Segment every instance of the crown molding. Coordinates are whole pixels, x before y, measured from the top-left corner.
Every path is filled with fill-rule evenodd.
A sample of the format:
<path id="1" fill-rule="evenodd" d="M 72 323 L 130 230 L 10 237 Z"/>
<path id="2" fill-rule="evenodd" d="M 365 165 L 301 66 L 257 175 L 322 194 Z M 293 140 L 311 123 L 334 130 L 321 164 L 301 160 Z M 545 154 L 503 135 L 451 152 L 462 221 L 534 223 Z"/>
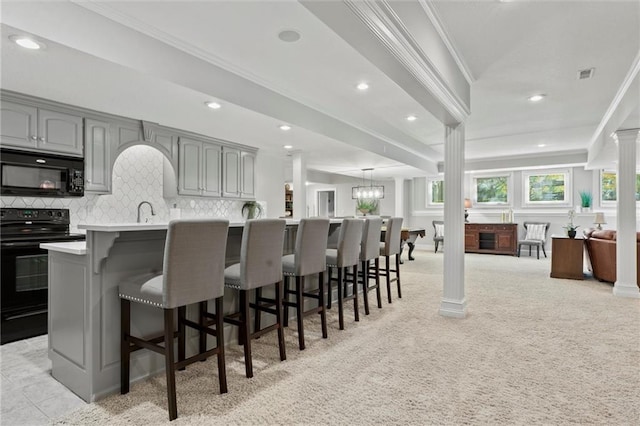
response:
<path id="1" fill-rule="evenodd" d="M 639 50 L 628 72 L 620 86 L 616 94 L 595 131 L 590 142 L 590 148 L 596 143 L 599 138 L 621 103 L 629 88 L 640 72 L 640 52 Z"/>
<path id="2" fill-rule="evenodd" d="M 470 108 L 449 87 L 445 80 L 441 77 L 439 72 L 387 1 L 372 2 L 366 1 L 344 0 L 345 5 L 359 18 L 408 72 L 426 89 L 435 96 L 457 122 L 464 122 L 470 114 Z"/>
<path id="3" fill-rule="evenodd" d="M 467 82 L 471 85 L 476 80 L 467 64 L 453 42 L 453 40 L 441 19 L 435 7 L 430 3 L 425 0 L 417 0 L 425 12 L 443 41 Z"/>

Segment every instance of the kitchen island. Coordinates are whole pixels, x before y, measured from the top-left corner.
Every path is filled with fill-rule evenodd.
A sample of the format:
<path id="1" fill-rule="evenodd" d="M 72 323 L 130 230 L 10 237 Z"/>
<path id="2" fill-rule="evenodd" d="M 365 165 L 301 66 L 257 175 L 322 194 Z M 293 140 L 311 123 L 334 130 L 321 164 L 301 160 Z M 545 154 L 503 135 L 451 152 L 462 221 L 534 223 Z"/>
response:
<path id="1" fill-rule="evenodd" d="M 52 362 L 52 375 L 84 400 L 91 402 L 118 391 L 120 386 L 120 305 L 117 289 L 123 279 L 140 274 L 162 271 L 162 265 L 167 224 L 92 224 L 78 225 L 86 231 L 86 243 L 48 243 L 41 246 L 49 251 L 49 357 Z M 148 336 L 161 333 L 163 325 L 163 310 L 136 303 L 131 315 L 132 328 L 137 334 Z M 136 351 L 131 356 L 131 380 L 135 381 L 164 370 L 164 358 L 150 351 Z M 239 262 L 243 223 L 231 223 L 227 246 L 227 264 Z M 294 249 L 297 221 L 287 221 L 284 252 L 289 254 Z M 231 312 L 235 304 L 235 292 L 226 292 L 224 304 L 226 312 Z M 197 334 L 192 331 L 188 336 L 187 352 L 197 351 Z M 225 338 L 227 342 L 237 339 L 234 327 L 225 326 Z M 188 307 L 187 315 L 193 317 L 195 307 Z M 341 221 L 332 221 L 332 229 L 336 228 Z"/>

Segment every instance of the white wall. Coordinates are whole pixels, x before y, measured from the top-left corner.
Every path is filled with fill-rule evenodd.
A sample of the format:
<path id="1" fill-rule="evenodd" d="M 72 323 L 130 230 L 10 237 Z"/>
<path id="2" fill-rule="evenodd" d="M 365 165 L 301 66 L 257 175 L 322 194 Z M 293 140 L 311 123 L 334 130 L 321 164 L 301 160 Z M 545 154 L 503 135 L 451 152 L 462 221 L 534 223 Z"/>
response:
<path id="1" fill-rule="evenodd" d="M 317 191 L 332 190 L 336 190 L 335 211 L 336 217 L 362 215 L 356 208 L 356 200 L 352 199 L 352 188 L 361 184 L 362 180 L 354 179 L 349 183 L 333 183 L 313 184 L 307 185 L 307 205 L 309 208 L 309 215 L 313 216 L 317 215 Z M 384 185 L 385 191 L 385 197 L 379 201 L 379 214 L 385 216 L 393 216 L 395 213 L 395 185 L 393 181 L 377 181 L 375 185 Z M 294 209 L 296 208 L 295 187 L 294 189 Z"/>
<path id="2" fill-rule="evenodd" d="M 255 168 L 256 188 L 256 200 L 261 202 L 266 208 L 266 217 L 276 218 L 284 215 L 284 188 L 285 180 L 284 159 L 267 154 L 262 151 L 258 151 Z"/>

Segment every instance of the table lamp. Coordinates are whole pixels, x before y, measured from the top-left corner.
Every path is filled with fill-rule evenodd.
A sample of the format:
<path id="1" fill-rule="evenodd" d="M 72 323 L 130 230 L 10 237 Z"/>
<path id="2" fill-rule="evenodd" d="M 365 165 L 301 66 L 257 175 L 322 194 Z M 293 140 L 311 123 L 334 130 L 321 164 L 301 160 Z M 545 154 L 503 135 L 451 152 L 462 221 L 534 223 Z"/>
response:
<path id="1" fill-rule="evenodd" d="M 605 218 L 604 217 L 604 213 L 599 213 L 596 213 L 594 221 L 594 223 L 598 226 L 596 227 L 598 230 L 602 230 L 602 224 L 606 224 Z"/>
<path id="2" fill-rule="evenodd" d="M 472 206 L 471 200 L 469 198 L 465 198 L 464 200 L 465 214 L 465 222 L 468 222 L 468 216 L 469 214 L 467 209 L 471 208 Z"/>

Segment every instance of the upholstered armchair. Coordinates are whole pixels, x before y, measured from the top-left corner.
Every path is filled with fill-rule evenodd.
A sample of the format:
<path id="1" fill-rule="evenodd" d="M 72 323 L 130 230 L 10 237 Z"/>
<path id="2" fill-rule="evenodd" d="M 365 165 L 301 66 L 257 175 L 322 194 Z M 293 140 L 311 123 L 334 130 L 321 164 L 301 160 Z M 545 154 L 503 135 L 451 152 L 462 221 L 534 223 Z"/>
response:
<path id="1" fill-rule="evenodd" d="M 444 221 L 434 220 L 432 222 L 434 229 L 435 233 L 434 234 L 433 240 L 435 244 L 435 252 L 437 253 L 439 245 L 439 243 L 443 243 L 444 245 Z"/>

